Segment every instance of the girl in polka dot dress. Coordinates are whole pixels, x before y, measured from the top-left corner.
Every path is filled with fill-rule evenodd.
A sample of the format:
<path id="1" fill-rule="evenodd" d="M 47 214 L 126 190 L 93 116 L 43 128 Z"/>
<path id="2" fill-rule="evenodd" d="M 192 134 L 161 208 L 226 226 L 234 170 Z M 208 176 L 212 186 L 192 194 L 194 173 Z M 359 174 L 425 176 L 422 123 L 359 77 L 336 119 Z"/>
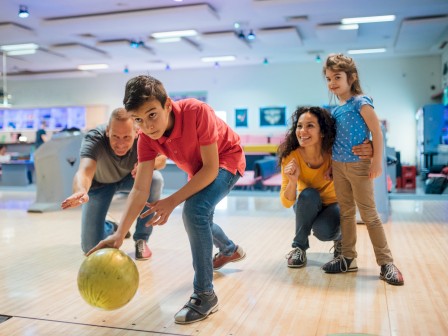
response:
<path id="1" fill-rule="evenodd" d="M 390 284 L 395 285 L 403 285 L 404 281 L 401 272 L 393 263 L 393 258 L 389 248 L 383 227 L 375 206 L 373 186 L 373 179 L 381 175 L 382 171 L 382 156 L 383 150 L 382 133 L 379 121 L 376 115 L 371 98 L 364 95 L 360 85 L 357 68 L 352 58 L 339 54 L 332 54 L 327 58 L 323 70 L 330 92 L 335 95 L 340 104 L 331 112 L 336 123 L 336 138 L 333 146 L 332 159 L 332 171 L 337 198 L 340 206 L 342 241 L 342 254 L 326 264 L 322 267 L 325 272 L 332 273 L 352 272 L 358 270 L 356 262 L 357 253 L 356 248 L 356 206 L 357 204 L 362 220 L 366 225 L 374 250 L 377 262 L 380 267 L 380 278 Z M 352 153 L 351 148 L 370 138 L 371 135 L 374 150 L 373 159 L 361 159 Z"/>

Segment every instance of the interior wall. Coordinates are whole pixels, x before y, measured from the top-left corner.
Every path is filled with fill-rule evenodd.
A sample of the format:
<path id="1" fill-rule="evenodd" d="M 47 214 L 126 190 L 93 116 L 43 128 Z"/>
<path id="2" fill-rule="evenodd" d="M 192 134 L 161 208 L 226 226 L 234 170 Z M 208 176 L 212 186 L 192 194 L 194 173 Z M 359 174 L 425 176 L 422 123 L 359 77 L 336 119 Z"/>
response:
<path id="1" fill-rule="evenodd" d="M 442 88 L 448 87 L 448 47 L 447 44 L 443 50 L 443 53 L 441 57 L 441 63 L 442 81 Z"/>
<path id="2" fill-rule="evenodd" d="M 249 114 L 248 127 L 235 129 L 241 134 L 261 134 L 272 135 L 285 132 L 286 127 L 259 127 L 259 108 L 270 106 L 286 106 L 288 118 L 298 105 L 321 105 L 330 103 L 328 92 L 322 74 L 322 64 L 312 62 L 296 64 L 275 64 L 241 67 L 226 67 L 198 69 L 161 71 L 149 73 L 164 82 L 168 92 L 191 91 L 208 91 L 207 101 L 214 109 L 227 111 L 229 125 L 235 127 L 234 108 L 248 108 Z M 431 95 L 442 89 L 441 56 L 391 59 L 365 59 L 357 60 L 361 83 L 366 94 L 372 96 L 376 111 L 380 119 L 386 119 L 389 126 L 387 137 L 387 143 L 401 152 L 401 161 L 411 164 L 416 163 L 416 130 L 415 113 L 420 106 L 431 103 Z M 131 72 L 127 74 L 99 74 L 94 77 L 77 78 L 31 79 L 22 80 L 16 79 L 9 79 L 8 87 L 13 107 L 34 107 L 80 105 L 108 105 L 110 110 L 121 105 L 126 81 L 130 78 L 140 74 Z"/>

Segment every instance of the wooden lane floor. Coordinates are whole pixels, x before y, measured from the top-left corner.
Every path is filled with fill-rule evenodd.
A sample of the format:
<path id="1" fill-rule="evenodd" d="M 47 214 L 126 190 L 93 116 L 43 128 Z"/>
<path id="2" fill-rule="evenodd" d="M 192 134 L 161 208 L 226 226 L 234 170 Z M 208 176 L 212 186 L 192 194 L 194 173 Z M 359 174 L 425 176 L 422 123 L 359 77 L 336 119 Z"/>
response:
<path id="1" fill-rule="evenodd" d="M 307 266 L 302 269 L 287 269 L 285 255 L 289 252 L 294 230 L 294 217 L 291 209 L 283 209 L 275 193 L 270 197 L 253 197 L 249 195 L 230 196 L 218 206 L 214 221 L 221 225 L 230 238 L 246 250 L 248 256 L 243 261 L 227 265 L 214 274 L 215 289 L 220 301 L 220 310 L 202 322 L 184 326 L 175 324 L 172 317 L 188 299 L 192 291 L 193 272 L 190 249 L 181 218 L 181 207 L 176 209 L 165 226 L 155 228 L 149 244 L 154 254 L 149 261 L 136 261 L 140 274 L 140 285 L 137 294 L 127 306 L 114 311 L 101 311 L 86 304 L 78 293 L 76 279 L 79 266 L 85 258 L 80 249 L 80 209 L 39 214 L 27 213 L 25 207 L 32 195 L 26 192 L 22 193 L 0 191 L 0 315 L 13 316 L 0 324 L 0 335 L 242 335 L 329 335 L 339 333 L 365 333 L 373 335 L 437 335 L 448 334 L 448 292 L 445 267 L 448 261 L 446 246 L 448 239 L 448 204 L 444 201 L 393 200 L 391 218 L 385 225 L 386 234 L 397 265 L 404 274 L 406 284 L 402 287 L 391 286 L 378 279 L 379 271 L 365 226 L 358 224 L 358 273 L 326 275 L 319 268 L 333 256 L 329 251 L 333 242 L 320 242 L 311 235 Z M 111 213 L 114 218 L 119 218 L 125 201 L 123 196 L 115 198 Z M 134 244 L 128 238 L 121 249 L 134 258 Z"/>

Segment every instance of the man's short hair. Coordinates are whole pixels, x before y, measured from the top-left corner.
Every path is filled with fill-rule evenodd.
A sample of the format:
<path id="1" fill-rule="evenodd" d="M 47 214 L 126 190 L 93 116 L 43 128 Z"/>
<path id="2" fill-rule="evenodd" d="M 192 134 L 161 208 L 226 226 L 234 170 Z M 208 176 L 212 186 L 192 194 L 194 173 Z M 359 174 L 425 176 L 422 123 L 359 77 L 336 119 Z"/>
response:
<path id="1" fill-rule="evenodd" d="M 131 119 L 131 115 L 127 113 L 126 109 L 122 107 L 121 107 L 113 110 L 110 116 L 109 121 L 109 126 L 111 124 L 112 120 L 123 121 L 127 121 L 125 120 Z"/>

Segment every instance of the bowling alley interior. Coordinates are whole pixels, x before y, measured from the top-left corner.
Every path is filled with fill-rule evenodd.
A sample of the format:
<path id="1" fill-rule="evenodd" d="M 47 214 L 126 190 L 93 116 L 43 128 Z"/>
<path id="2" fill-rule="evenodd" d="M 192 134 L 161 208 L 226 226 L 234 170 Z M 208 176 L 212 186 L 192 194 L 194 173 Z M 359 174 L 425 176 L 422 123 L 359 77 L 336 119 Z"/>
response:
<path id="1" fill-rule="evenodd" d="M 0 23 L 0 266 L 0 336 L 80 335 L 272 336 L 301 335 L 307 336 L 364 335 L 448 335 L 448 290 L 446 282 L 448 227 L 448 2 L 443 0 L 372 1 L 290 0 L 119 0 L 79 0 L 63 4 L 59 1 L 1 0 Z M 191 248 L 184 223 L 184 201 L 174 208 L 165 224 L 155 225 L 146 245 L 152 254 L 141 259 L 133 234 L 138 226 L 135 220 L 120 248 L 139 276 L 135 291 L 126 304 L 108 309 L 87 302 L 79 285 L 83 262 L 88 258 L 81 245 L 85 219 L 82 212 L 89 202 L 67 208 L 62 203 L 73 194 L 87 133 L 110 122 L 111 111 L 123 107 L 127 81 L 141 75 L 159 79 L 172 102 L 193 98 L 210 106 L 219 121 L 238 136 L 246 171 L 214 209 L 213 220 L 236 245 L 244 249 L 245 255 L 213 271 L 213 289 L 219 301 L 211 313 L 192 323 L 179 323 L 175 316 L 192 295 L 195 273 Z M 278 154 L 291 130 L 293 113 L 300 107 L 318 106 L 330 112 L 339 107 L 337 96 L 330 92 L 323 68 L 329 55 L 340 54 L 353 58 L 364 95 L 369 96 L 378 119 L 381 141 L 381 174 L 373 180 L 374 201 L 393 259 L 405 282 L 397 286 L 384 281 L 366 224 L 357 209 L 355 238 L 357 271 L 329 273 L 322 268 L 337 255 L 334 240 L 320 240 L 316 231 L 310 230 L 304 264 L 291 266 L 296 232 L 295 206 L 286 207 L 281 199 L 283 174 Z M 160 200 L 175 194 L 192 179 L 175 158 L 168 157 L 160 171 L 163 183 Z M 116 191 L 107 210 L 106 223 L 121 225 L 132 191 Z M 95 280 L 107 295 L 124 296 L 126 290 L 114 288 L 105 275 Z M 92 191 L 101 165 L 96 162 L 97 175 L 93 175 Z M 213 256 L 221 252 L 214 245 Z"/>

